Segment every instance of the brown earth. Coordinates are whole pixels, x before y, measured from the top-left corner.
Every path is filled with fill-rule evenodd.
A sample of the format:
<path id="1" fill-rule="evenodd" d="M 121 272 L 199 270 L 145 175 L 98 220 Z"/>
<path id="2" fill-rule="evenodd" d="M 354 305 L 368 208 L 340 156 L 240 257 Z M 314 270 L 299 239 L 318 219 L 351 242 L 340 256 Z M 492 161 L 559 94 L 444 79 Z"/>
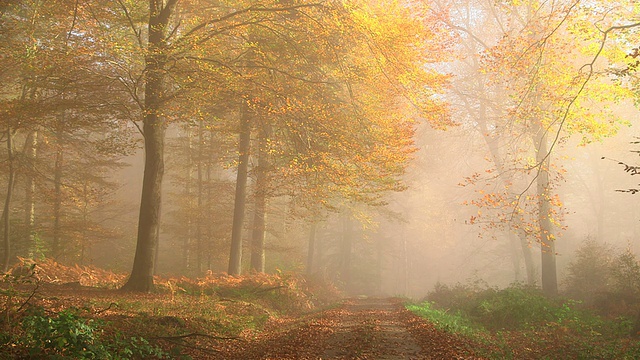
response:
<path id="1" fill-rule="evenodd" d="M 382 360 L 401 359 L 480 359 L 475 349 L 478 345 L 469 340 L 437 329 L 430 323 L 406 310 L 400 299 L 346 299 L 336 306 L 326 310 L 298 316 L 270 316 L 263 329 L 257 330 L 243 330 L 239 336 L 221 337 L 210 335 L 206 329 L 211 327 L 212 320 L 193 316 L 213 306 L 225 306 L 231 313 L 256 315 L 256 305 L 232 300 L 222 304 L 222 299 L 213 303 L 205 298 L 194 297 L 191 301 L 174 301 L 173 295 L 161 294 L 135 294 L 83 286 L 78 281 L 55 285 L 44 282 L 34 288 L 34 284 L 25 284 L 15 289 L 24 293 L 22 298 L 2 300 L 15 312 L 22 310 L 21 302 L 41 306 L 51 313 L 70 307 L 81 309 L 89 316 L 101 318 L 127 334 L 138 334 L 167 349 L 178 347 L 181 353 L 196 359 L 251 360 L 256 359 L 378 359 Z M 143 311 L 141 307 L 150 304 L 154 308 Z M 7 319 L 18 314 L 5 313 Z M 165 332 L 167 336 L 148 336 Z"/>
<path id="2" fill-rule="evenodd" d="M 474 345 L 467 340 L 438 330 L 431 324 L 407 311 L 397 299 L 350 299 L 343 302 L 339 307 L 322 312 L 296 324 L 267 326 L 267 330 L 252 339 L 228 344 L 218 349 L 220 359 L 377 359 L 383 360 L 400 359 L 480 359 L 474 353 Z"/>

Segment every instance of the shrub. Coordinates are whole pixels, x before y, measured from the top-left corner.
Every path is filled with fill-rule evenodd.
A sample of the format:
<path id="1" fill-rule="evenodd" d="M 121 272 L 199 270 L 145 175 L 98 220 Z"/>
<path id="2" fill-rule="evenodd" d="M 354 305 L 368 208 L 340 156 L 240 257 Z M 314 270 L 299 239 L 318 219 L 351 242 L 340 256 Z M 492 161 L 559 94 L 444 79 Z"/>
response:
<path id="1" fill-rule="evenodd" d="M 596 309 L 600 314 L 615 317 L 625 316 L 638 317 L 637 327 L 640 331 L 640 279 L 640 264 L 636 256 L 628 249 L 620 253 L 616 253 L 613 248 L 607 245 L 588 240 L 577 250 L 575 259 L 569 264 L 568 273 L 565 282 L 567 295 L 582 302 L 586 306 Z"/>
<path id="2" fill-rule="evenodd" d="M 161 359 L 167 356 L 158 346 L 152 345 L 144 338 L 134 337 L 127 338 L 118 332 L 108 338 L 104 336 L 102 329 L 104 324 L 100 321 L 81 317 L 76 309 L 66 309 L 53 316 L 46 315 L 42 308 L 35 308 L 21 320 L 18 334 L 14 337 L 4 337 L 2 345 L 19 357 L 26 355 L 30 358 L 47 359 L 137 359 Z"/>
<path id="3" fill-rule="evenodd" d="M 627 248 L 625 251 L 617 256 L 611 268 L 612 286 L 614 292 L 621 294 L 625 294 L 632 299 L 636 299 L 640 297 L 640 263 L 634 254 Z"/>
<path id="4" fill-rule="evenodd" d="M 566 291 L 568 296 L 582 301 L 588 305 L 592 305 L 599 301 L 603 297 L 611 290 L 612 274 L 611 272 L 615 256 L 612 247 L 606 244 L 601 244 L 594 241 L 595 240 L 587 239 L 576 252 L 576 256 L 574 260 L 570 262 L 565 280 Z"/>
<path id="5" fill-rule="evenodd" d="M 33 313 L 25 317 L 21 323 L 24 334 L 19 340 L 19 344 L 28 349 L 30 356 L 43 356 L 47 354 L 57 354 L 71 358 L 85 359 L 104 358 L 108 357 L 108 352 L 102 343 L 98 341 L 99 333 L 95 323 L 91 320 L 82 319 L 73 310 L 63 310 L 55 317 L 46 316 L 40 308 Z"/>
<path id="6" fill-rule="evenodd" d="M 484 291 L 478 295 L 470 314 L 486 327 L 493 330 L 505 329 L 510 330 L 519 329 L 533 325 L 554 321 L 553 308 L 556 306 L 538 290 L 533 288 L 517 286 L 513 286 L 499 291 L 489 289 Z"/>
<path id="7" fill-rule="evenodd" d="M 439 282 L 434 286 L 434 290 L 427 295 L 426 300 L 430 301 L 439 308 L 444 309 L 463 309 L 467 307 L 471 299 L 472 299 L 476 296 L 478 292 L 483 291 L 479 287 L 475 286 L 458 283 L 454 286 L 450 286 Z"/>

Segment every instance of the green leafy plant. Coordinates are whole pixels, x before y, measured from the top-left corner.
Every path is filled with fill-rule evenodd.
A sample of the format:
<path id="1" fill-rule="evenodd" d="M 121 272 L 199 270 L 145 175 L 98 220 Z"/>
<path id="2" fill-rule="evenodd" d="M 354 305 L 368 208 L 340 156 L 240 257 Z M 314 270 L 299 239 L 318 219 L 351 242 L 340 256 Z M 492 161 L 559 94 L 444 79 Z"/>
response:
<path id="1" fill-rule="evenodd" d="M 141 337 L 127 337 L 118 332 L 109 337 L 105 336 L 103 331 L 104 323 L 98 320 L 88 319 L 80 316 L 77 309 L 66 309 L 53 316 L 46 315 L 42 308 L 35 308 L 26 316 L 22 319 L 20 327 L 21 335 L 12 341 L 17 347 L 22 349 L 32 358 L 65 359 L 147 359 L 152 358 L 161 359 L 167 357 L 166 353 L 157 346 L 151 344 L 145 339 Z"/>
<path id="2" fill-rule="evenodd" d="M 30 356 L 42 356 L 55 354 L 70 358 L 88 359 L 99 358 L 107 358 L 108 352 L 104 345 L 99 341 L 99 332 L 96 322 L 79 317 L 74 310 L 63 310 L 54 317 L 47 316 L 40 308 L 33 313 L 25 317 L 22 322 L 24 334 L 19 340 L 19 344 L 28 349 Z"/>

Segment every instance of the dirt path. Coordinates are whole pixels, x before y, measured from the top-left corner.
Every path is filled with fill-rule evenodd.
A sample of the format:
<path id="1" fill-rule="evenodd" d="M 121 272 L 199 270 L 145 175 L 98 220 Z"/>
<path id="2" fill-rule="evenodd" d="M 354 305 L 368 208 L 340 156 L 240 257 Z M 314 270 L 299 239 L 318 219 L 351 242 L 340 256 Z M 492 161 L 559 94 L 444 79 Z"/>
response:
<path id="1" fill-rule="evenodd" d="M 408 312 L 399 301 L 388 299 L 349 299 L 337 308 L 325 311 L 299 323 L 272 324 L 266 332 L 247 342 L 232 344 L 220 354 L 223 359 L 324 359 L 378 359 L 382 360 L 403 359 L 479 359 L 472 355 L 474 345 L 465 340 L 437 330 L 430 324 Z"/>
<path id="2" fill-rule="evenodd" d="M 421 348 L 415 341 L 407 329 L 398 313 L 398 306 L 385 299 L 348 301 L 340 313 L 340 319 L 332 335 L 326 343 L 326 348 L 320 358 L 324 359 L 420 359 Z"/>

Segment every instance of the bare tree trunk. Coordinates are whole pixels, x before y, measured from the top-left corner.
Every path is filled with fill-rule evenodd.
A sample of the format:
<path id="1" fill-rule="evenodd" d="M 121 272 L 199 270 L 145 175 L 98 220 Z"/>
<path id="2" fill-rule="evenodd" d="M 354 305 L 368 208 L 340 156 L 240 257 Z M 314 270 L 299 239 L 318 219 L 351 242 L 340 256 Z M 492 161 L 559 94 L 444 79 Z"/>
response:
<path id="1" fill-rule="evenodd" d="M 207 161 L 204 176 L 205 180 L 201 184 L 201 193 L 200 197 L 202 202 L 202 213 L 199 214 L 201 223 L 200 222 L 201 229 L 200 242 L 201 246 L 204 246 L 204 239 L 209 239 L 208 246 L 205 246 L 206 250 L 207 251 L 203 251 L 203 257 L 205 254 L 207 263 L 206 267 L 207 271 L 212 269 L 213 253 L 212 247 L 215 247 L 213 224 L 209 222 L 205 224 L 203 221 L 204 217 L 204 213 L 206 213 L 206 209 L 210 209 L 210 205 L 212 202 L 212 184 L 216 182 L 213 179 L 214 176 L 217 180 L 217 176 L 214 172 L 212 176 L 212 164 Z M 211 153 L 213 146 L 211 136 L 208 146 L 209 153 Z"/>
<path id="2" fill-rule="evenodd" d="M 37 156 L 38 134 L 37 130 L 33 130 L 28 135 L 25 144 L 25 156 L 28 167 L 25 184 L 25 220 L 25 236 L 24 240 L 28 250 L 28 256 L 31 258 L 35 258 L 36 254 L 36 242 L 34 230 L 35 224 L 35 182 L 33 174 L 35 170 L 35 163 Z"/>
<path id="3" fill-rule="evenodd" d="M 186 211 L 191 215 L 193 212 L 192 191 L 191 187 L 192 183 L 191 179 L 193 163 L 192 152 L 193 144 L 192 146 L 191 132 L 190 127 L 186 127 L 186 142 L 187 140 L 186 149 L 187 161 L 184 193 L 187 203 L 187 207 Z M 185 237 L 184 237 L 182 258 L 184 271 L 188 273 L 191 268 L 191 248 L 193 239 L 192 238 L 192 216 L 187 216 L 187 224 Z"/>
<path id="4" fill-rule="evenodd" d="M 153 279 L 160 228 L 161 194 L 162 181 L 164 169 L 163 152 L 165 131 L 163 121 L 158 118 L 157 113 L 147 112 L 143 128 L 145 137 L 145 163 L 143 179 L 143 186 L 139 216 L 138 231 L 136 251 L 132 272 L 127 282 L 122 289 L 128 291 L 150 292 L 154 289 Z M 154 85 L 161 85 L 150 80 L 147 84 L 148 89 Z"/>
<path id="5" fill-rule="evenodd" d="M 557 281 L 555 241 L 552 231 L 550 196 L 549 189 L 549 171 L 550 157 L 548 153 L 547 140 L 547 136 L 544 128 L 539 128 L 538 145 L 536 160 L 540 167 L 537 180 L 537 187 L 539 214 L 538 218 L 540 231 L 541 253 L 541 266 L 542 288 L 544 293 L 548 296 L 556 296 L 558 292 Z"/>
<path id="6" fill-rule="evenodd" d="M 248 161 L 250 149 L 251 125 L 249 110 L 243 101 L 243 109 L 241 119 L 239 139 L 239 152 L 234 205 L 234 211 L 232 231 L 230 257 L 229 261 L 228 274 L 233 275 L 241 275 L 242 251 L 242 234 L 244 219 L 244 214 L 246 199 L 246 190 L 248 170 Z"/>
<path id="7" fill-rule="evenodd" d="M 407 296 L 409 291 L 409 258 L 407 248 L 407 242 L 404 232 L 401 236 L 402 246 L 403 269 L 403 280 L 402 284 L 403 284 L 402 294 Z"/>
<path id="8" fill-rule="evenodd" d="M 537 282 L 537 274 L 529 239 L 523 229 L 520 218 L 515 218 L 514 221 L 513 228 L 517 229 L 517 233 L 512 235 L 514 237 L 513 241 L 517 241 L 519 249 L 518 253 L 521 252 L 524 260 L 526 280 L 526 284 L 529 286 L 535 286 Z"/>
<path id="9" fill-rule="evenodd" d="M 316 244 L 317 223 L 314 219 L 310 225 L 309 236 L 308 246 L 307 259 L 307 267 L 306 271 L 308 275 L 313 274 L 314 270 L 314 259 Z"/>
<path id="10" fill-rule="evenodd" d="M 203 175 L 204 147 L 204 123 L 200 119 L 198 127 L 198 156 L 196 164 L 197 168 L 197 200 L 196 223 L 196 270 L 199 274 L 202 272 L 203 252 L 203 222 L 204 210 Z M 208 167 L 206 171 L 210 171 Z"/>
<path id="11" fill-rule="evenodd" d="M 265 237 L 266 233 L 265 229 L 266 225 L 266 197 L 261 193 L 255 200 L 255 204 L 252 234 L 251 257 L 251 269 L 260 272 L 265 272 Z"/>
<path id="12" fill-rule="evenodd" d="M 315 247 L 314 245 L 315 251 L 315 261 L 314 261 L 316 272 L 320 272 L 324 277 L 326 274 L 326 267 L 324 261 L 325 253 L 325 249 L 324 245 L 325 242 L 322 236 L 319 236 L 318 225 L 316 225 L 316 230 L 314 235 L 315 241 L 314 239 Z M 326 223 L 320 228 L 321 229 L 326 229 Z M 322 234 L 322 232 L 319 233 Z"/>
<path id="13" fill-rule="evenodd" d="M 143 125 L 145 157 L 142 192 L 138 226 L 137 243 L 132 272 L 122 289 L 128 291 L 151 292 L 154 287 L 153 278 L 160 231 L 161 197 L 161 192 L 164 169 L 164 154 L 165 122 L 161 115 L 161 107 L 163 87 L 163 81 L 166 76 L 165 65 L 167 61 L 165 55 L 167 25 L 175 7 L 177 0 L 168 0 L 164 7 L 161 0 L 149 0 L 149 15 L 147 55 L 145 59 L 146 70 L 144 74 L 145 86 L 144 112 Z"/>
<path id="14" fill-rule="evenodd" d="M 522 277 L 521 272 L 521 259 L 520 254 L 521 250 L 519 238 L 511 232 L 507 232 L 507 237 L 509 240 L 511 257 L 512 263 L 514 270 L 514 280 L 517 282 L 521 281 Z"/>
<path id="15" fill-rule="evenodd" d="M 258 163 L 255 169 L 256 179 L 254 194 L 254 213 L 251 249 L 251 269 L 260 272 L 265 272 L 265 247 L 266 225 L 267 183 L 267 161 L 265 152 L 267 131 L 261 128 L 259 142 L 257 151 L 258 155 Z"/>
<path id="16" fill-rule="evenodd" d="M 13 134 L 10 126 L 8 126 L 6 134 L 7 136 L 8 173 L 7 189 L 6 194 L 2 218 L 3 218 L 3 232 L 4 254 L 2 267 L 3 273 L 8 271 L 11 259 L 10 218 L 11 203 L 15 178 L 14 156 L 13 149 Z"/>
<path id="17" fill-rule="evenodd" d="M 528 286 L 535 286 L 537 282 L 536 266 L 535 265 L 529 241 L 527 240 L 526 236 L 519 236 L 523 255 L 524 257 L 526 273 L 526 280 Z"/>
<path id="18" fill-rule="evenodd" d="M 59 259 L 62 254 L 60 241 L 61 237 L 62 198 L 62 182 L 63 172 L 64 152 L 63 145 L 64 117 L 57 119 L 56 128 L 56 151 L 54 163 L 54 187 L 53 210 L 53 215 L 54 219 L 52 245 L 51 251 L 54 259 Z"/>
<path id="19" fill-rule="evenodd" d="M 353 225 L 350 213 L 345 212 L 342 219 L 343 221 L 343 232 L 340 255 L 341 255 L 341 267 L 340 272 L 342 281 L 344 282 L 345 288 L 348 292 L 350 290 L 351 282 L 351 256 L 353 237 Z"/>
<path id="20" fill-rule="evenodd" d="M 87 224 L 89 219 L 88 208 L 89 201 L 88 194 L 89 189 L 88 188 L 86 180 L 83 185 L 83 201 L 82 214 L 83 224 Z M 87 246 L 88 239 L 87 232 L 87 227 L 83 225 L 81 232 L 81 236 L 80 243 L 81 249 L 79 262 L 82 264 L 85 264 L 85 254 Z"/>

